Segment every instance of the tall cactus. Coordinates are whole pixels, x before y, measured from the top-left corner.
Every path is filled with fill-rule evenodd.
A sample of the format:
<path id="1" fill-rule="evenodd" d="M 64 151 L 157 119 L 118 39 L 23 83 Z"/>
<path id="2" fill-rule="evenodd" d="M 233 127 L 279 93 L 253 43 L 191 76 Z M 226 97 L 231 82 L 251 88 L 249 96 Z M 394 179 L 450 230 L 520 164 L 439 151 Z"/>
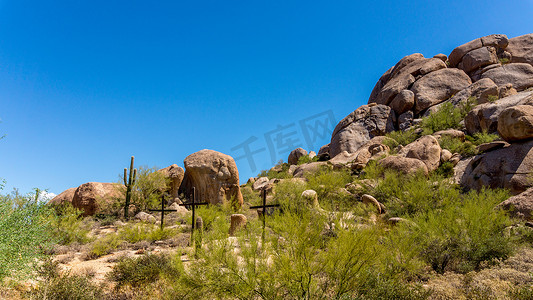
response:
<path id="1" fill-rule="evenodd" d="M 127 168 L 124 168 L 124 184 L 126 187 L 126 199 L 124 213 L 124 218 L 127 220 L 129 217 L 128 212 L 129 214 L 129 208 L 131 197 L 132 188 L 135 183 L 136 176 L 137 170 L 133 169 L 134 163 L 134 156 L 132 156 L 129 171 L 129 177 Z"/>

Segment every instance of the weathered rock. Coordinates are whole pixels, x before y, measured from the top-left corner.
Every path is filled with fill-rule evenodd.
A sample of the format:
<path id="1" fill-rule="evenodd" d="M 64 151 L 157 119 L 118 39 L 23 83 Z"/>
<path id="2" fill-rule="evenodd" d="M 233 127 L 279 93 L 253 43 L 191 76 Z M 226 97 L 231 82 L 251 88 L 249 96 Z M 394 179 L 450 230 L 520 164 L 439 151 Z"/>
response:
<path id="1" fill-rule="evenodd" d="M 443 61 L 444 62 L 446 62 L 448 58 L 447 59 L 447 55 L 441 53 L 439 54 L 438 54 L 434 56 L 433 57 L 433 58 L 437 58 Z"/>
<path id="2" fill-rule="evenodd" d="M 418 159 L 399 156 L 389 156 L 379 161 L 379 164 L 385 168 L 395 170 L 402 173 L 407 174 L 414 174 L 421 171 L 426 175 L 428 174 L 428 170 L 425 163 Z"/>
<path id="3" fill-rule="evenodd" d="M 510 142 L 529 139 L 533 138 L 533 106 L 529 105 L 518 105 L 506 109 L 498 116 L 498 127 L 497 125 L 498 132 L 503 139 Z"/>
<path id="4" fill-rule="evenodd" d="M 482 74 L 482 78 L 489 78 L 495 82 L 498 86 L 506 84 L 510 82 L 517 91 L 522 91 L 530 87 L 533 87 L 533 66 L 529 64 L 525 63 L 510 63 L 498 68 L 491 69 Z"/>
<path id="5" fill-rule="evenodd" d="M 381 203 L 376 199 L 372 196 L 367 194 L 363 194 L 365 195 L 362 195 L 361 199 L 364 204 L 369 204 L 374 206 L 379 214 L 383 213 L 382 212 L 381 207 Z"/>
<path id="6" fill-rule="evenodd" d="M 415 95 L 415 112 L 417 113 L 442 102 L 449 98 L 454 94 L 472 84 L 470 77 L 463 71 L 458 69 L 446 68 L 448 69 L 442 69 L 428 74 L 415 82 L 411 89 Z"/>
<path id="7" fill-rule="evenodd" d="M 498 63 L 498 58 L 496 53 L 496 49 L 493 47 L 483 47 L 471 51 L 466 54 L 465 55 L 462 60 L 458 67 L 468 73 L 469 73 L 479 68 L 489 65 Z"/>
<path id="8" fill-rule="evenodd" d="M 440 164 L 441 150 L 439 143 L 435 137 L 431 136 L 423 136 L 412 143 L 404 147 L 399 151 L 398 155 L 402 157 L 410 158 L 414 158 L 422 161 L 426 165 L 429 172 L 436 170 Z"/>
<path id="9" fill-rule="evenodd" d="M 465 187 L 473 189 L 481 189 L 482 187 L 499 188 L 507 188 L 514 194 L 521 193 L 533 185 L 529 177 L 533 166 L 533 141 L 528 141 L 511 144 L 510 146 L 484 153 L 462 162 L 460 168 L 456 172 L 456 181 Z"/>
<path id="10" fill-rule="evenodd" d="M 376 99 L 378 94 L 382 89 L 383 87 L 388 81 L 391 73 L 394 68 L 394 66 L 393 66 L 384 73 L 380 78 L 374 87 L 369 97 L 368 103 L 374 103 Z"/>
<path id="11" fill-rule="evenodd" d="M 375 136 L 379 136 L 394 130 L 395 116 L 394 112 L 388 106 L 382 105 L 368 106 L 370 105 L 363 105 L 339 122 L 333 132 L 331 140 L 329 153 L 332 158 L 343 151 L 347 151 L 350 153 L 357 151 L 359 147 Z"/>
<path id="12" fill-rule="evenodd" d="M 492 133 L 497 131 L 497 126 L 498 118 L 502 111 L 509 107 L 519 105 L 525 104 L 529 101 L 533 100 L 533 91 L 524 91 L 514 95 L 499 99 L 491 103 L 487 103 L 476 106 L 468 113 L 464 120 L 468 134 L 472 134 L 484 131 Z"/>
<path id="13" fill-rule="evenodd" d="M 123 185 L 115 183 L 108 183 L 91 182 L 80 185 L 75 192 L 72 201 L 73 207 L 82 210 L 84 216 L 91 216 L 97 214 L 104 207 L 108 206 L 117 201 L 124 201 L 125 197 L 124 193 L 125 189 Z"/>
<path id="14" fill-rule="evenodd" d="M 288 174 L 293 175 L 295 170 L 299 167 L 296 165 L 290 165 L 289 169 L 288 170 Z"/>
<path id="15" fill-rule="evenodd" d="M 317 155 L 314 151 L 310 151 L 308 155 L 310 160 L 311 159 L 312 159 L 316 157 Z"/>
<path id="16" fill-rule="evenodd" d="M 402 131 L 404 131 L 406 130 L 413 125 L 414 115 L 415 114 L 411 111 L 407 111 L 399 116 L 398 119 L 398 129 Z"/>
<path id="17" fill-rule="evenodd" d="M 230 218 L 230 224 L 229 235 L 231 236 L 235 236 L 235 233 L 246 226 L 247 222 L 247 219 L 245 215 L 241 214 L 232 214 Z"/>
<path id="18" fill-rule="evenodd" d="M 373 138 L 369 141 L 364 144 L 354 153 L 349 153 L 345 150 L 330 160 L 329 163 L 330 163 L 337 167 L 345 165 L 350 163 L 355 164 L 361 164 L 366 165 L 370 159 L 374 158 L 387 153 L 391 150 L 385 143 L 386 140 L 390 140 L 390 138 L 383 136 L 379 136 Z"/>
<path id="19" fill-rule="evenodd" d="M 263 189 L 269 182 L 269 178 L 267 177 L 261 177 L 257 179 L 252 185 L 253 190 L 257 191 Z"/>
<path id="20" fill-rule="evenodd" d="M 391 80 L 383 87 L 381 91 L 376 98 L 375 103 L 380 104 L 388 105 L 392 101 L 395 96 L 403 90 L 409 89 L 409 88 L 415 81 L 415 77 L 410 74 L 405 74 L 397 77 Z"/>
<path id="21" fill-rule="evenodd" d="M 188 211 L 186 207 L 178 204 L 179 203 L 173 203 L 167 208 L 171 210 L 176 210 L 176 213 L 181 214 L 186 214 Z"/>
<path id="22" fill-rule="evenodd" d="M 256 179 L 255 177 L 250 177 L 247 182 L 247 184 L 251 184 L 255 183 Z"/>
<path id="23" fill-rule="evenodd" d="M 429 73 L 433 72 L 437 70 L 443 69 L 447 67 L 445 63 L 440 59 L 436 58 L 429 58 L 420 68 L 420 72 L 419 70 L 420 75 L 425 75 Z"/>
<path id="24" fill-rule="evenodd" d="M 239 174 L 235 162 L 231 156 L 216 151 L 203 149 L 186 157 L 184 161 L 185 169 L 185 177 L 179 190 L 186 195 L 191 195 L 193 186 L 196 188 L 197 202 L 208 202 L 212 204 L 220 204 L 231 201 L 234 206 L 238 207 L 242 205 L 243 200 L 239 184 Z"/>
<path id="25" fill-rule="evenodd" d="M 512 55 L 511 62 L 516 63 L 527 63 L 533 66 L 533 33 L 528 34 L 524 35 L 510 39 L 509 40 L 509 44 L 506 50 Z"/>
<path id="26" fill-rule="evenodd" d="M 491 46 L 502 49 L 506 48 L 509 42 L 506 36 L 501 34 L 496 34 L 476 39 L 460 46 L 456 48 L 452 51 L 448 57 L 448 61 L 451 67 L 455 67 L 462 59 L 465 54 L 473 50 L 480 48 L 484 46 Z"/>
<path id="27" fill-rule="evenodd" d="M 311 207 L 316 209 L 319 208 L 320 208 L 318 200 L 318 196 L 316 192 L 317 191 L 311 190 L 304 190 L 301 195 L 304 200 L 306 200 L 307 204 Z"/>
<path id="28" fill-rule="evenodd" d="M 173 199 L 177 198 L 179 194 L 179 188 L 184 177 L 184 170 L 176 164 L 172 164 L 171 166 L 158 170 L 158 172 L 160 172 L 170 179 L 170 184 L 168 188 L 168 191 Z"/>
<path id="29" fill-rule="evenodd" d="M 200 216 L 199 215 L 196 219 L 196 228 L 201 231 L 202 231 L 204 227 L 204 223 L 202 217 Z"/>
<path id="30" fill-rule="evenodd" d="M 156 218 L 152 215 L 145 212 L 140 212 L 135 215 L 135 219 L 137 219 L 143 222 L 152 223 L 152 224 L 156 223 Z"/>
<path id="31" fill-rule="evenodd" d="M 514 95 L 518 93 L 513 87 L 511 83 L 507 83 L 507 84 L 499 86 L 498 89 L 498 94 L 499 98 L 504 98 L 509 96 Z"/>
<path id="32" fill-rule="evenodd" d="M 441 155 L 440 159 L 441 163 L 447 162 L 451 159 L 453 155 L 452 154 L 449 150 L 445 149 L 442 149 L 441 154 Z"/>
<path id="33" fill-rule="evenodd" d="M 288 160 L 289 165 L 296 165 L 298 164 L 298 160 L 303 156 L 308 155 L 308 152 L 305 150 L 301 148 L 297 148 L 293 150 L 289 153 Z"/>
<path id="34" fill-rule="evenodd" d="M 400 115 L 405 112 L 410 110 L 414 105 L 415 102 L 414 98 L 414 94 L 412 91 L 408 90 L 404 90 L 400 92 L 400 93 L 396 95 L 392 101 L 389 106 L 395 111 L 397 115 Z"/>
<path id="35" fill-rule="evenodd" d="M 459 130 L 453 129 L 446 129 L 448 130 L 443 130 L 433 133 L 433 136 L 438 139 L 445 136 L 445 137 L 456 138 L 462 140 L 460 141 L 464 141 L 465 140 L 465 136 L 464 132 Z"/>
<path id="36" fill-rule="evenodd" d="M 458 164 L 462 157 L 461 156 L 459 153 L 454 153 L 450 159 L 449 158 L 449 162 L 451 162 L 453 166 L 456 166 Z"/>
<path id="37" fill-rule="evenodd" d="M 530 188 L 525 191 L 506 200 L 499 205 L 497 205 L 501 208 L 508 210 L 511 215 L 515 217 L 521 218 L 527 220 L 533 220 L 532 210 L 533 212 L 533 188 Z"/>
<path id="38" fill-rule="evenodd" d="M 321 161 L 327 160 L 331 159 L 330 158 L 329 152 L 330 146 L 329 142 L 327 145 L 322 146 L 319 150 L 319 151 L 317 155 Z"/>
<path id="39" fill-rule="evenodd" d="M 505 147 L 509 146 L 509 143 L 508 143 L 504 141 L 492 141 L 494 142 L 485 143 L 478 145 L 476 148 L 479 153 L 487 152 L 491 151 Z"/>
<path id="40" fill-rule="evenodd" d="M 77 187 L 73 187 L 75 188 L 70 188 L 64 191 L 56 196 L 47 203 L 50 205 L 61 205 L 65 203 L 72 203 L 73 198 Z"/>
<path id="41" fill-rule="evenodd" d="M 293 174 L 293 176 L 299 178 L 303 178 L 313 174 L 321 170 L 321 168 L 327 168 L 329 163 L 325 162 L 313 162 L 311 163 L 303 164 L 298 166 L 295 170 Z"/>

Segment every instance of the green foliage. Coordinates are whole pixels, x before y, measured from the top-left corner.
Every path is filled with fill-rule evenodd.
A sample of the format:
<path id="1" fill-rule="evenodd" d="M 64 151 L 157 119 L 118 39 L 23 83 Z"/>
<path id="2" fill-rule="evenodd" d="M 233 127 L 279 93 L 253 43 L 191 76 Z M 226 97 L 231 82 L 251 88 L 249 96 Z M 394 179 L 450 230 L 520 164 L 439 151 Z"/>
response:
<path id="1" fill-rule="evenodd" d="M 423 135 L 428 135 L 438 131 L 452 128 L 455 129 L 460 129 L 461 127 L 460 123 L 468 113 L 475 105 L 475 97 L 470 97 L 465 103 L 460 105 L 456 107 L 451 103 L 446 103 L 442 104 L 438 110 L 427 117 L 423 118 L 421 125 L 421 128 L 423 128 Z"/>
<path id="2" fill-rule="evenodd" d="M 393 149 L 400 145 L 404 146 L 409 144 L 415 141 L 420 136 L 417 134 L 415 129 L 411 128 L 411 129 L 404 131 L 393 131 L 389 133 L 386 134 L 386 137 L 388 137 L 393 140 L 386 139 L 383 144 L 387 145 L 390 149 Z"/>
<path id="3" fill-rule="evenodd" d="M 52 212 L 45 204 L 35 200 L 35 195 L 20 195 L 16 189 L 13 193 L 5 196 L 0 196 L 0 281 L 7 276 L 17 277 L 24 275 L 27 270 L 31 267 L 35 260 L 44 256 L 44 252 L 52 244 L 53 239 L 50 233 L 52 229 L 49 222 Z"/>
<path id="4" fill-rule="evenodd" d="M 418 226 L 401 226 L 398 233 L 402 236 L 414 236 L 416 241 L 413 246 L 419 247 L 421 255 L 434 270 L 440 273 L 450 270 L 457 272 L 467 272 L 480 269 L 483 263 L 491 263 L 498 259 L 505 259 L 512 253 L 512 240 L 503 234 L 503 229 L 510 225 L 511 221 L 504 211 L 493 208 L 508 197 L 508 192 L 501 190 L 490 190 L 486 189 L 479 192 L 473 191 L 453 201 L 448 202 L 439 209 L 425 211 L 414 217 L 413 221 Z"/>
<path id="5" fill-rule="evenodd" d="M 503 64 L 507 64 L 511 61 L 507 58 L 500 58 L 499 61 L 503 66 Z"/>
<path id="6" fill-rule="evenodd" d="M 281 179 L 292 178 L 292 174 L 291 176 L 288 172 L 290 166 L 288 163 L 284 163 L 281 159 L 274 167 L 267 171 L 268 170 L 262 170 L 258 175 L 258 177 L 267 177 L 270 179 L 275 179 L 273 178 Z"/>
<path id="7" fill-rule="evenodd" d="M 126 241 L 130 243 L 134 243 L 145 240 L 151 242 L 159 240 L 164 240 L 170 238 L 178 233 L 176 229 L 163 228 L 165 229 L 161 230 L 159 226 L 148 224 L 137 223 L 135 224 L 129 224 L 121 228 L 118 233 L 118 239 Z"/>
<path id="8" fill-rule="evenodd" d="M 482 144 L 491 142 L 500 138 L 499 135 L 495 134 L 490 134 L 486 132 L 479 132 L 477 133 L 476 133 L 472 136 L 467 135 L 466 137 L 467 141 L 468 141 L 477 146 Z"/>
<path id="9" fill-rule="evenodd" d="M 352 175 L 345 169 L 338 171 L 332 171 L 325 169 L 321 169 L 319 172 L 315 173 L 308 178 L 307 188 L 314 190 L 317 192 L 321 206 L 330 210 L 346 210 L 352 207 L 354 201 L 353 196 L 345 193 L 341 191 L 348 183 L 352 182 Z"/>
<path id="10" fill-rule="evenodd" d="M 68 203 L 55 206 L 55 214 L 51 216 L 50 220 L 51 224 L 54 229 L 53 233 L 59 244 L 68 245 L 74 242 L 81 244 L 84 244 L 90 241 L 89 237 L 86 235 L 89 233 L 90 229 L 87 223 L 87 219 L 82 219 L 82 211 L 75 208 L 69 203 Z"/>
<path id="11" fill-rule="evenodd" d="M 131 159 L 129 171 L 129 177 L 127 168 L 124 168 L 124 176 L 123 180 L 126 187 L 125 205 L 124 208 L 124 218 L 127 219 L 129 218 L 129 209 L 132 190 L 133 186 L 135 185 L 136 175 L 137 170 L 133 169 L 134 163 L 134 156 L 132 156 Z"/>
<path id="12" fill-rule="evenodd" d="M 160 206 L 161 201 L 161 197 L 169 185 L 170 181 L 162 172 L 157 172 L 157 168 L 155 167 L 150 168 L 146 166 L 142 166 L 137 169 L 135 183 L 132 189 L 132 204 L 142 211 L 145 211 L 151 208 Z"/>
<path id="13" fill-rule="evenodd" d="M 91 248 L 88 253 L 88 258 L 93 259 L 97 258 L 101 256 L 106 255 L 114 251 L 122 242 L 119 238 L 117 234 L 110 233 L 99 239 L 98 239 L 92 243 Z"/>
<path id="14" fill-rule="evenodd" d="M 308 163 L 315 162 L 319 161 L 319 157 L 317 156 L 312 157 L 314 158 L 310 158 L 309 155 L 302 155 L 298 160 L 297 165 L 305 164 Z"/>
<path id="15" fill-rule="evenodd" d="M 130 285 L 134 287 L 138 287 L 147 283 L 154 282 L 164 276 L 178 277 L 183 271 L 180 258 L 173 259 L 168 255 L 158 255 L 148 254 L 137 258 L 124 258 L 117 263 L 113 269 L 108 275 L 108 278 L 116 282 L 117 282 L 117 288 L 125 285 Z"/>
<path id="16" fill-rule="evenodd" d="M 454 173 L 454 167 L 453 163 L 449 162 L 440 163 L 442 164 L 438 167 L 436 171 L 435 171 L 437 175 L 441 176 L 444 178 L 448 178 L 453 177 Z"/>
<path id="17" fill-rule="evenodd" d="M 452 137 L 448 136 L 442 136 L 439 141 L 441 147 L 448 150 L 452 153 L 459 153 L 463 157 L 468 157 L 473 156 L 477 154 L 476 145 L 469 141 L 468 140 L 464 142 L 457 138 Z"/>
<path id="18" fill-rule="evenodd" d="M 489 95 L 487 100 L 490 102 L 494 102 L 498 100 L 499 98 L 499 96 L 497 95 Z"/>
<path id="19" fill-rule="evenodd" d="M 45 299 L 64 300 L 91 300 L 102 299 L 103 295 L 103 290 L 91 282 L 90 278 L 86 276 L 64 274 L 60 274 L 57 262 L 53 262 L 50 260 L 46 260 L 42 266 L 37 271 L 38 274 L 43 280 L 39 282 L 39 285 L 25 294 L 26 298 L 30 299 L 47 300 Z"/>

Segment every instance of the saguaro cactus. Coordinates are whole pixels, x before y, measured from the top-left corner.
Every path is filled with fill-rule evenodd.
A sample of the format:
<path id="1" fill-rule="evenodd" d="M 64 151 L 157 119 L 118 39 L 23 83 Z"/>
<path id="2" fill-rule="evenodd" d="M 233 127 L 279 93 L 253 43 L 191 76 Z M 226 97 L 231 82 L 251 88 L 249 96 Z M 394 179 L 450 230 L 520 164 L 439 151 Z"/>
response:
<path id="1" fill-rule="evenodd" d="M 132 188 L 135 183 L 136 176 L 137 170 L 133 169 L 134 163 L 134 156 L 132 156 L 129 171 L 129 177 L 127 168 L 124 168 L 124 184 L 126 187 L 126 196 L 124 212 L 124 218 L 127 219 L 129 218 L 128 211 L 129 213 L 129 208 L 131 197 Z"/>

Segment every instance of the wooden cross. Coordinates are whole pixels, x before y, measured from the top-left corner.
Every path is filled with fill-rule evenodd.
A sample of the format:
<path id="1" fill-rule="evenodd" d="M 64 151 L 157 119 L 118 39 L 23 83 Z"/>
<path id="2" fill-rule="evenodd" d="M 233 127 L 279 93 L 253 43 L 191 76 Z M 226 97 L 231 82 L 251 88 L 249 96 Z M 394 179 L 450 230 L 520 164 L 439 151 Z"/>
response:
<path id="1" fill-rule="evenodd" d="M 164 200 L 164 195 L 162 195 L 161 200 L 161 209 L 151 209 L 148 211 L 157 212 L 161 212 L 161 230 L 163 230 L 164 224 L 164 216 L 165 212 L 175 212 L 178 210 L 170 209 L 165 209 L 164 206 L 165 198 Z"/>
<path id="2" fill-rule="evenodd" d="M 195 216 L 195 212 L 196 206 L 203 205 L 209 205 L 209 203 L 208 202 L 196 203 L 196 192 L 195 187 L 193 187 L 192 200 L 192 202 L 179 204 L 181 206 L 192 206 L 192 223 L 191 236 L 193 235 L 195 227 L 195 221 L 196 223 Z"/>
<path id="3" fill-rule="evenodd" d="M 265 187 L 261 190 L 262 198 L 262 205 L 256 206 L 251 206 L 250 209 L 253 209 L 262 208 L 263 220 L 263 229 L 262 238 L 264 241 L 264 236 L 266 224 L 266 208 L 274 207 L 278 207 L 281 205 L 277 204 L 271 204 L 267 205 L 266 203 L 266 199 L 267 193 L 266 187 Z"/>

